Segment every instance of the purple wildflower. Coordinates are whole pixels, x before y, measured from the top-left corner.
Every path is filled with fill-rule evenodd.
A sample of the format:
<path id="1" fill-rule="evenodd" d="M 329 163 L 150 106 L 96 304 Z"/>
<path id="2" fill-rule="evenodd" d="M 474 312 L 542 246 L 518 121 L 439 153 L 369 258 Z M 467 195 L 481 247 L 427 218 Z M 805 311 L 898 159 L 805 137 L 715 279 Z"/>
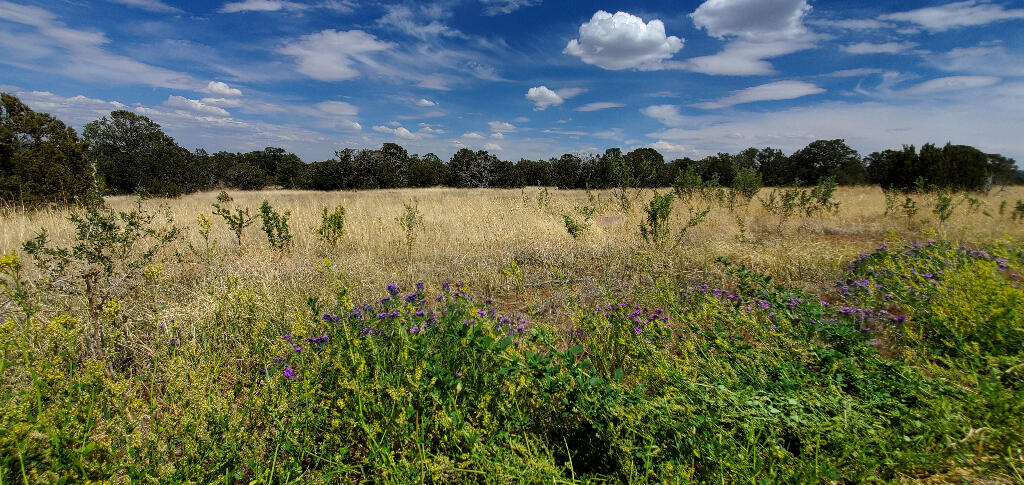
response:
<path id="1" fill-rule="evenodd" d="M 283 374 L 285 378 L 290 379 L 294 379 L 296 376 L 295 370 L 289 367 L 291 366 L 286 366 L 283 371 Z"/>

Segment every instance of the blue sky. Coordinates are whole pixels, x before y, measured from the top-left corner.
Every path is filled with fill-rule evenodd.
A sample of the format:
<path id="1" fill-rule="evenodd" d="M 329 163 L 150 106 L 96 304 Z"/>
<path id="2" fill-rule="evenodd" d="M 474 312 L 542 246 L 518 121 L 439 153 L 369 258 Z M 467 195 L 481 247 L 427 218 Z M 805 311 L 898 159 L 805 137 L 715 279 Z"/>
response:
<path id="1" fill-rule="evenodd" d="M 654 147 L 670 158 L 770 146 L 791 152 L 816 139 L 843 138 L 862 153 L 909 144 L 959 142 L 1024 161 L 1024 4 L 1019 1 L 858 1 L 760 0 L 655 1 L 455 0 L 410 2 L 357 0 L 94 0 L 0 1 L 0 90 L 14 93 L 36 110 L 50 112 L 78 128 L 114 109 L 131 109 L 156 121 L 184 147 L 238 152 L 280 146 L 310 161 L 328 159 L 339 148 L 375 148 L 390 140 L 420 154 L 433 152 L 446 159 L 459 148 L 486 149 L 504 159 L 545 158 L 571 152 L 601 153 L 607 147 Z"/>

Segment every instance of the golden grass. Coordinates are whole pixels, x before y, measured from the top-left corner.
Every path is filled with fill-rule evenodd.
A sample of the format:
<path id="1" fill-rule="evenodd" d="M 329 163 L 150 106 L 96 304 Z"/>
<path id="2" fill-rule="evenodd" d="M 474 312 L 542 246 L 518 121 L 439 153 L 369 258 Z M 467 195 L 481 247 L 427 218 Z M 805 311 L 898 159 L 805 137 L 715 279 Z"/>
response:
<path id="1" fill-rule="evenodd" d="M 652 249 L 641 240 L 638 228 L 653 191 L 634 191 L 631 211 L 622 211 L 610 191 L 549 190 L 549 204 L 538 203 L 539 189 L 411 189 L 347 192 L 276 191 L 228 192 L 234 199 L 228 207 L 248 207 L 254 213 L 265 198 L 279 211 L 290 210 L 294 248 L 282 254 L 270 248 L 257 222 L 246 230 L 240 249 L 223 220 L 211 213 L 217 192 L 203 192 L 172 200 L 145 202 L 150 207 L 167 204 L 177 224 L 187 230 L 170 251 L 189 256 L 188 245 L 201 246 L 196 220 L 201 213 L 211 217 L 222 263 L 213 268 L 198 264 L 168 264 L 167 278 L 181 289 L 177 311 L 185 313 L 203 308 L 201 293 L 191 290 L 211 272 L 234 275 L 274 295 L 276 289 L 316 289 L 320 283 L 314 265 L 327 257 L 342 270 L 357 299 L 378 297 L 387 283 L 399 283 L 408 289 L 417 280 L 436 286 L 444 281 L 466 281 L 474 293 L 488 295 L 507 302 L 512 300 L 536 313 L 554 313 L 568 298 L 588 305 L 604 296 L 625 298 L 664 276 L 712 284 L 721 282 L 721 269 L 714 259 L 720 255 L 774 276 L 781 283 L 811 287 L 831 281 L 847 261 L 893 235 L 909 240 L 948 239 L 972 245 L 1024 236 L 1024 225 L 1009 220 L 1017 199 L 1024 199 L 1024 187 L 1009 188 L 981 197 L 983 208 L 972 214 L 961 195 L 953 217 L 941 225 L 933 212 L 934 196 L 917 196 L 919 213 L 912 222 L 900 213 L 885 216 L 885 198 L 878 187 L 839 188 L 836 199 L 841 203 L 838 213 L 810 218 L 795 216 L 779 231 L 777 218 L 765 212 L 757 200 L 734 213 L 714 204 L 707 221 L 689 232 L 678 246 Z M 0 252 L 14 250 L 44 227 L 54 242 L 67 243 L 73 235 L 65 210 L 8 213 L 0 221 Z M 314 233 L 323 209 L 339 205 L 346 207 L 345 234 L 337 247 L 326 246 Z M 579 205 L 597 206 L 595 220 L 579 240 L 569 237 L 561 216 Z M 409 258 L 405 249 L 405 234 L 395 219 L 404 212 L 404 204 L 415 204 L 425 221 Z M 702 207 L 710 204 L 697 199 L 674 202 L 673 224 L 678 228 L 687 217 L 687 206 Z M 521 268 L 523 295 L 516 295 L 516 282 L 502 271 L 513 260 Z M 129 197 L 109 197 L 106 202 L 116 209 L 127 209 L 134 201 Z M 1003 216 L 997 212 L 1004 201 L 1008 204 Z M 738 220 L 747 226 L 742 234 Z"/>

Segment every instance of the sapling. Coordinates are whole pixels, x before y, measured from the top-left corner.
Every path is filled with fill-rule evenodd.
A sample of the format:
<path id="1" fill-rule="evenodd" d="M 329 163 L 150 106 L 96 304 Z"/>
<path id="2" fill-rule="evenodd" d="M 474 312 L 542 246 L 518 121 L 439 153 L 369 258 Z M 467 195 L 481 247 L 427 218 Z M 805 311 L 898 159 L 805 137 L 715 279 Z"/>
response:
<path id="1" fill-rule="evenodd" d="M 253 224 L 259 215 L 251 214 L 248 208 L 242 209 L 236 208 L 234 213 L 214 202 L 214 214 L 222 217 L 225 221 L 231 231 L 235 234 L 237 243 L 239 248 L 241 247 L 241 240 L 242 234 L 245 228 Z"/>
<path id="2" fill-rule="evenodd" d="M 339 205 L 331 212 L 324 206 L 320 226 L 313 231 L 324 241 L 334 247 L 344 234 L 345 216 L 346 212 L 344 207 Z"/>
<path id="3" fill-rule="evenodd" d="M 284 250 L 290 247 L 292 240 L 288 224 L 288 220 L 290 216 L 290 211 L 286 211 L 282 214 L 273 209 L 267 200 L 264 200 L 260 208 L 260 213 L 262 221 L 262 227 L 267 237 L 269 244 L 276 250 Z"/>

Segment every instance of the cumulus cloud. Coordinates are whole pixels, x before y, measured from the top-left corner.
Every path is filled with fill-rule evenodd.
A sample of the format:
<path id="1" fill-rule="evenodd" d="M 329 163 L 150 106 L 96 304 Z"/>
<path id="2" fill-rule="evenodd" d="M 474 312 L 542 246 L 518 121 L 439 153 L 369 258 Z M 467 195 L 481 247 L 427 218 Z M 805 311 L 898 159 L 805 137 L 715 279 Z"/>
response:
<path id="1" fill-rule="evenodd" d="M 535 110 L 544 110 L 550 106 L 557 106 L 563 104 L 565 100 L 573 97 L 586 91 L 580 88 L 566 88 L 555 91 L 543 85 L 536 87 L 530 88 L 525 96 L 529 100 L 535 102 Z"/>
<path id="2" fill-rule="evenodd" d="M 483 145 L 484 149 L 490 151 L 502 151 L 503 149 L 501 146 L 495 143 L 487 143 Z"/>
<path id="3" fill-rule="evenodd" d="M 877 43 L 863 42 L 846 45 L 839 48 L 843 51 L 852 54 L 897 54 L 909 51 L 918 45 L 913 42 L 906 41 L 902 42 L 895 42 Z"/>
<path id="4" fill-rule="evenodd" d="M 399 138 L 410 140 L 418 139 L 419 137 L 411 132 L 407 129 L 400 126 L 396 128 L 393 128 L 385 126 L 374 126 L 372 129 L 375 131 L 383 133 L 391 134 Z"/>
<path id="5" fill-rule="evenodd" d="M 955 91 L 959 91 L 967 89 L 992 86 L 999 83 L 1001 79 L 997 77 L 987 76 L 950 76 L 929 80 L 906 89 L 900 92 L 908 94 L 931 94 Z"/>
<path id="6" fill-rule="evenodd" d="M 653 148 L 663 154 L 675 157 L 679 156 L 696 155 L 695 151 L 681 144 L 672 143 L 664 140 L 660 140 L 648 146 Z"/>
<path id="7" fill-rule="evenodd" d="M 716 75 L 764 75 L 776 73 L 773 66 L 766 60 L 813 47 L 817 36 L 810 32 L 803 23 L 803 18 L 811 9 L 806 0 L 707 0 L 690 15 L 695 25 L 705 30 L 713 37 L 730 40 L 721 52 L 713 55 L 697 57 L 682 63 L 679 67 L 701 73 Z"/>
<path id="8" fill-rule="evenodd" d="M 219 82 L 211 81 L 203 91 L 207 93 L 222 96 L 242 96 L 242 91 L 236 88 L 232 88 L 227 84 L 223 82 Z"/>
<path id="9" fill-rule="evenodd" d="M 422 98 L 413 103 L 417 106 L 424 107 L 432 107 L 437 106 L 437 103 L 433 101 L 423 98 Z"/>
<path id="10" fill-rule="evenodd" d="M 654 19 L 647 23 L 641 18 L 622 11 L 613 14 L 600 10 L 592 16 L 591 20 L 581 25 L 579 29 L 579 38 L 570 40 L 562 52 L 580 58 L 583 62 L 611 70 L 617 70 L 633 68 L 650 69 L 659 69 L 662 61 L 670 58 L 682 48 L 684 41 L 676 36 L 666 36 L 665 28 L 662 20 Z"/>
<path id="11" fill-rule="evenodd" d="M 576 108 L 576 111 L 586 112 L 595 111 L 612 108 L 618 108 L 626 106 L 626 105 L 622 103 L 610 102 L 592 102 Z"/>
<path id="12" fill-rule="evenodd" d="M 898 21 L 912 23 L 932 32 L 939 32 L 959 27 L 983 25 L 997 21 L 1024 18 L 1024 9 L 1006 9 L 1001 5 L 973 0 L 969 0 L 938 6 L 921 8 L 908 11 L 883 15 L 878 18 L 882 20 Z"/>
<path id="13" fill-rule="evenodd" d="M 373 64 L 367 54 L 391 49 L 394 44 L 378 41 L 376 37 L 360 30 L 342 31 L 328 29 L 320 32 L 307 35 L 282 47 L 279 52 L 294 57 L 297 64 L 297 71 L 314 79 L 322 81 L 338 81 L 356 78 L 360 75 L 355 64 Z"/>
<path id="14" fill-rule="evenodd" d="M 482 134 L 475 132 L 468 132 L 463 134 L 460 138 L 465 139 L 480 140 L 485 138 Z"/>
<path id="15" fill-rule="evenodd" d="M 805 0 L 707 0 L 690 15 L 696 27 L 704 29 L 711 35 L 718 38 L 737 36 L 753 38 L 762 36 L 775 37 L 795 37 L 806 32 L 802 19 L 812 9 Z"/>
<path id="16" fill-rule="evenodd" d="M 641 113 L 647 116 L 655 119 L 668 126 L 679 126 L 684 124 L 684 118 L 679 112 L 678 106 L 673 105 L 654 105 L 641 109 Z"/>
<path id="17" fill-rule="evenodd" d="M 192 112 L 198 114 L 214 116 L 229 116 L 228 112 L 222 108 L 206 104 L 201 101 L 174 95 L 170 95 L 163 105 L 167 107 Z"/>
<path id="18" fill-rule="evenodd" d="M 112 2 L 157 13 L 182 13 L 181 9 L 168 5 L 160 0 L 109 0 Z"/>
<path id="19" fill-rule="evenodd" d="M 696 104 L 695 106 L 706 109 L 715 109 L 740 104 L 760 101 L 793 99 L 801 97 L 825 92 L 825 90 L 814 84 L 800 81 L 778 81 L 736 91 L 718 100 Z"/>
<path id="20" fill-rule="evenodd" d="M 107 116 L 113 110 L 127 109 L 127 106 L 117 101 L 108 101 L 79 95 L 66 97 L 46 91 L 24 91 L 12 86 L 0 86 L 0 91 L 11 92 L 34 111 L 49 113 L 66 122 L 73 125 L 82 125 L 103 116 Z"/>

